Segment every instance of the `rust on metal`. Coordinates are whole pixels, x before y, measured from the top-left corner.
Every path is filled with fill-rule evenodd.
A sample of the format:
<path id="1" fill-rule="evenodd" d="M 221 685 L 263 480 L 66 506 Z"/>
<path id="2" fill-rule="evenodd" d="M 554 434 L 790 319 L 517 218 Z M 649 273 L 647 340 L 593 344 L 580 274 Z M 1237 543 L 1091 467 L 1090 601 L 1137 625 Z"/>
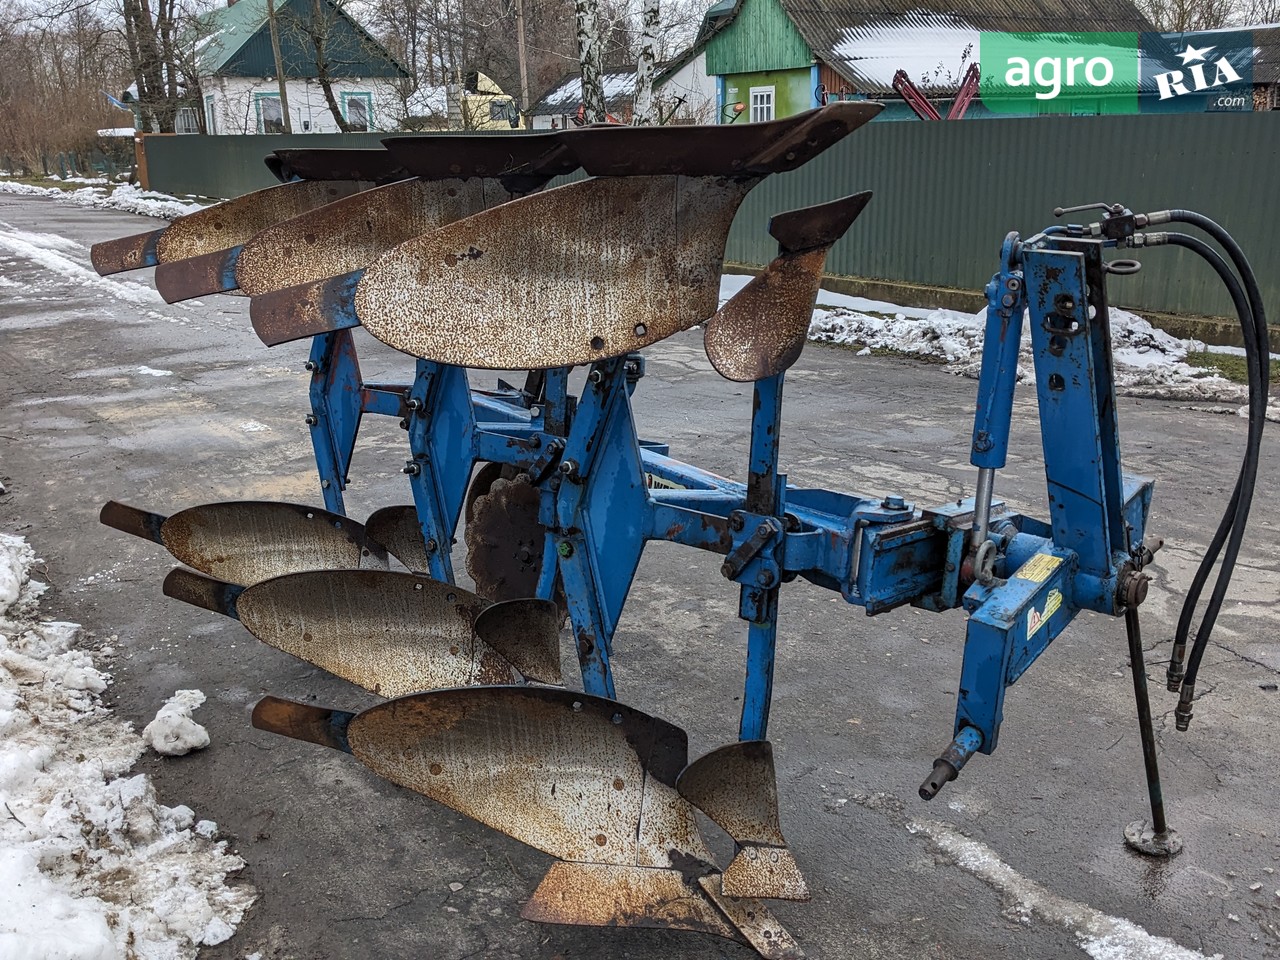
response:
<path id="1" fill-rule="evenodd" d="M 467 550 L 467 570 L 480 594 L 495 601 L 534 597 L 542 571 L 546 530 L 537 517 L 542 494 L 524 473 L 508 480 L 482 469 L 471 486 L 476 491 L 484 481 L 490 486 L 468 503 L 469 518 L 464 533 Z"/>
<path id="2" fill-rule="evenodd" d="M 559 136 L 569 145 L 580 166 L 592 176 L 649 176 L 674 174 L 717 177 L 751 177 L 795 169 L 876 116 L 882 108 L 880 104 L 862 101 L 834 103 L 819 109 L 773 121 L 748 124 L 688 126 L 641 126 L 601 125 L 563 131 Z"/>
<path id="3" fill-rule="evenodd" d="M 698 879 L 699 886 L 754 949 L 767 960 L 803 960 L 804 954 L 794 939 L 763 904 L 753 899 L 738 899 L 724 895 L 721 891 L 721 878 L 714 876 L 705 876 Z"/>
<path id="4" fill-rule="evenodd" d="M 475 687 L 418 694 L 376 706 L 358 715 L 348 730 L 354 754 L 378 774 L 556 857 L 580 862 L 667 867 L 692 860 L 709 865 L 710 855 L 696 829 L 692 807 L 653 771 L 683 763 L 686 741 L 680 729 L 614 701 L 554 688 L 532 687 Z"/>
<path id="5" fill-rule="evenodd" d="M 355 288 L 364 271 L 358 271 L 266 293 L 252 298 L 250 304 L 250 320 L 255 331 L 265 345 L 273 346 L 303 338 L 358 326 L 352 303 Z"/>
<path id="6" fill-rule="evenodd" d="M 578 163 L 558 132 L 504 134 L 500 136 L 468 134 L 434 134 L 389 138 L 383 141 L 386 149 L 412 176 L 434 179 L 482 177 L 493 178 L 539 178 L 544 182 L 552 177 L 569 173 L 576 169 Z"/>
<path id="7" fill-rule="evenodd" d="M 183 568 L 175 568 L 166 576 L 161 590 L 165 596 L 233 618 L 238 619 L 236 601 L 244 588 Z"/>
<path id="8" fill-rule="evenodd" d="M 832 244 L 841 238 L 868 203 L 872 194 L 864 192 L 822 205 L 796 210 L 772 217 L 768 230 L 779 242 L 781 254 L 717 311 L 707 323 L 704 336 L 705 350 L 715 369 L 727 379 L 744 383 L 772 376 L 788 369 L 799 357 L 807 340 L 807 335 L 828 252 Z"/>
<path id="9" fill-rule="evenodd" d="M 247 588 L 236 603 L 240 621 L 259 640 L 384 697 L 395 697 L 422 691 L 475 684 L 518 683 L 523 679 L 506 659 L 476 635 L 472 625 L 488 602 L 462 588 L 406 573 L 350 569 L 309 571 L 271 579 Z"/>
<path id="10" fill-rule="evenodd" d="M 167 227 L 157 241 L 158 260 L 163 264 L 230 248 L 246 242 L 262 229 L 354 193 L 368 186 L 367 182 L 347 181 L 295 181 L 262 189 L 179 218 Z"/>
<path id="11" fill-rule="evenodd" d="M 159 526 L 160 541 L 178 561 L 215 578 L 243 586 L 288 573 L 385 563 L 385 553 L 379 545 L 368 540 L 362 524 L 325 510 L 300 505 L 263 501 L 235 501 L 194 506 L 163 519 Z M 123 525 L 125 512 L 135 517 L 154 518 L 160 516 L 116 503 L 102 513 L 103 522 L 151 540 L 151 521 L 140 521 L 133 530 Z"/>
<path id="12" fill-rule="evenodd" d="M 99 275 L 105 276 L 156 265 L 158 261 L 156 247 L 160 235 L 164 232 L 164 228 L 148 232 L 94 244 L 90 249 L 91 263 Z"/>
<path id="13" fill-rule="evenodd" d="M 286 181 L 294 179 L 326 181 L 357 180 L 380 184 L 393 182 L 410 176 L 397 159 L 384 148 L 298 148 L 273 151 L 276 163 L 268 159 L 268 166 L 279 179 Z"/>
<path id="14" fill-rule="evenodd" d="M 776 258 L 708 320 L 704 334 L 704 347 L 714 368 L 727 380 L 747 382 L 763 379 L 788 369 L 800 356 L 805 345 L 826 258 L 826 247 L 798 254 L 786 254 Z"/>
<path id="15" fill-rule="evenodd" d="M 234 274 L 241 291 L 253 296 L 365 268 L 384 252 L 412 238 L 512 199 L 512 194 L 495 181 L 482 179 L 427 180 L 414 178 L 379 187 L 336 201 L 265 229 L 245 244 L 237 260 Z"/>
<path id="16" fill-rule="evenodd" d="M 495 369 L 536 369 L 592 362 L 636 350 L 707 319 L 716 308 L 725 239 L 734 214 L 750 182 L 668 176 L 630 179 L 601 178 L 575 183 L 510 202 L 403 244 L 372 263 L 357 286 L 355 308 L 359 319 L 375 337 L 410 355 L 461 366 Z"/>
<path id="17" fill-rule="evenodd" d="M 415 506 L 410 505 L 397 505 L 381 508 L 373 512 L 365 521 L 365 527 L 368 537 L 382 545 L 411 572 L 424 573 L 429 571 L 429 560 L 425 547 L 425 542 Z"/>
<path id="18" fill-rule="evenodd" d="M 772 217 L 768 227 L 770 233 L 778 242 L 783 253 L 799 253 L 820 248 L 828 248 L 841 239 L 873 197 L 869 190 L 823 204 L 794 210 Z"/>
<path id="19" fill-rule="evenodd" d="M 351 753 L 346 734 L 348 724 L 354 715 L 347 712 L 294 702 L 267 695 L 255 705 L 251 718 L 252 725 L 257 729 Z"/>
<path id="20" fill-rule="evenodd" d="M 559 637 L 564 614 L 554 601 L 529 598 L 497 602 L 483 610 L 475 621 L 475 635 L 499 653 L 527 678 L 544 683 L 559 685 L 563 683 Z"/>
<path id="21" fill-rule="evenodd" d="M 745 943 L 746 941 L 694 883 L 678 870 L 611 865 L 558 862 L 553 864 L 521 912 L 521 918 L 536 922 L 598 926 L 662 928 L 706 933 Z"/>
<path id="22" fill-rule="evenodd" d="M 157 267 L 154 280 L 157 290 L 166 303 L 174 303 L 203 296 L 234 291 L 236 287 L 234 271 L 235 261 L 241 250 L 240 245 L 162 264 Z"/>
<path id="23" fill-rule="evenodd" d="M 681 795 L 706 814 L 742 847 L 724 875 L 723 891 L 727 896 L 809 900 L 809 891 L 783 836 L 779 819 L 775 769 L 771 744 L 766 740 L 733 743 L 714 750 L 690 764 L 679 776 L 677 787 Z"/>

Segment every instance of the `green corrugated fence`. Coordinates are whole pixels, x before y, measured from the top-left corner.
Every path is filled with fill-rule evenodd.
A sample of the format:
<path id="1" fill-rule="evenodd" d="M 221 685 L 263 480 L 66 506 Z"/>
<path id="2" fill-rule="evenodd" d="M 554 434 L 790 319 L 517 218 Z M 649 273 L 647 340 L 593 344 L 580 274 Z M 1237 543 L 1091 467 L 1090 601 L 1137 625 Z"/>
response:
<path id="1" fill-rule="evenodd" d="M 1121 202 L 1139 211 L 1182 206 L 1209 214 L 1233 233 L 1250 255 L 1268 305 L 1280 312 L 1280 244 L 1275 241 L 1275 226 L 1280 219 L 1280 114 L 1276 113 L 988 119 L 955 122 L 871 123 L 798 171 L 769 178 L 748 196 L 731 231 L 726 259 L 751 264 L 765 264 L 777 250 L 765 229 L 769 215 L 869 188 L 876 198 L 828 259 L 830 274 L 979 290 L 996 269 L 1001 240 L 1010 229 L 1028 234 L 1054 222 L 1052 208 L 1094 201 Z M 152 189 L 182 194 L 233 196 L 273 182 L 261 159 L 271 150 L 289 146 L 375 146 L 381 134 L 147 138 L 147 159 Z M 1230 315 L 1230 303 L 1213 274 L 1183 250 L 1157 249 L 1139 252 L 1145 268 L 1135 277 L 1115 278 L 1109 286 L 1113 302 L 1152 311 L 1213 316 Z"/>

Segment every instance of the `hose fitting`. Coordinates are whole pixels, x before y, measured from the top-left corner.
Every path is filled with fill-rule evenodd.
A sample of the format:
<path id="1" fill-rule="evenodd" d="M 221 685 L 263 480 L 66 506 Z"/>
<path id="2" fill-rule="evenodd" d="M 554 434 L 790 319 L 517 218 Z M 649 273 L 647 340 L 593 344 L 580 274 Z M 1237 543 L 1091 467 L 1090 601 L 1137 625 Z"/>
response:
<path id="1" fill-rule="evenodd" d="M 1175 711 L 1175 722 L 1176 728 L 1180 733 L 1188 730 L 1193 715 L 1194 683 L 1187 683 L 1182 686 L 1178 705 Z"/>

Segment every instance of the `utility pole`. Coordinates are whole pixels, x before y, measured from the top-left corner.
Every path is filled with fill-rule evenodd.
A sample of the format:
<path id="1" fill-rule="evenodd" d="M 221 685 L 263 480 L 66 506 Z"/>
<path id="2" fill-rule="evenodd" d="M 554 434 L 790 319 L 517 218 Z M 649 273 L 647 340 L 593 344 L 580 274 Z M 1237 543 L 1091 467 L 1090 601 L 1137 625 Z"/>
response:
<path id="1" fill-rule="evenodd" d="M 284 134 L 292 134 L 292 127 L 287 95 L 287 82 L 284 72 L 275 5 L 273 0 L 267 0 L 268 19 L 280 100 L 283 129 Z"/>

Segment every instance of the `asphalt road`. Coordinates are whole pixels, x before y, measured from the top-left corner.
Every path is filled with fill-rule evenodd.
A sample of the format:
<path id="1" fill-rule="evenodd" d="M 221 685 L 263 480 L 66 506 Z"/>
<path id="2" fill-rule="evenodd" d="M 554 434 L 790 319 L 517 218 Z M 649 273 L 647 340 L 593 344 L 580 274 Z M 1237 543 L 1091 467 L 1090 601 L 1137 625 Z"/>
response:
<path id="1" fill-rule="evenodd" d="M 784 829 L 814 893 L 811 902 L 773 908 L 812 958 L 1144 958 L 1177 954 L 1108 918 L 1121 918 L 1194 951 L 1231 958 L 1280 957 L 1280 820 L 1274 786 L 1280 752 L 1280 645 L 1276 430 L 1266 444 L 1250 536 L 1204 674 L 1192 731 L 1176 734 L 1162 667 L 1185 588 L 1233 483 L 1246 423 L 1164 402 L 1123 400 L 1119 406 L 1127 469 L 1158 478 L 1151 532 L 1167 540 L 1143 617 L 1169 814 L 1187 849 L 1173 862 L 1150 862 L 1123 849 L 1120 830 L 1146 807 L 1123 623 L 1085 613 L 1010 692 L 999 751 L 977 759 L 929 805 L 915 791 L 950 735 L 964 630 L 963 617 L 902 609 L 873 619 L 801 580 L 784 589 L 773 721 Z M 47 615 L 77 621 L 117 651 L 111 696 L 118 714 L 143 725 L 175 688 L 201 688 L 210 699 L 197 715 L 214 738 L 208 750 L 180 759 L 143 758 L 161 798 L 215 820 L 248 863 L 243 875 L 261 897 L 235 937 L 204 957 L 327 958 L 751 958 L 748 948 L 696 934 L 531 925 L 518 915 L 551 859 L 373 775 L 349 757 L 251 729 L 249 710 L 264 693 L 358 709 L 372 696 L 257 642 L 237 624 L 162 597 L 159 583 L 174 563 L 159 548 L 98 525 L 97 510 L 112 497 L 162 512 L 219 499 L 261 498 L 320 503 L 306 430 L 305 344 L 266 350 L 252 333 L 241 297 L 168 307 L 136 289 L 55 273 L 23 256 L 1 255 L 0 339 L 0 529 L 28 536 L 48 565 Z M 973 488 L 966 454 L 975 384 L 936 367 L 811 345 L 788 377 L 782 458 L 792 482 L 941 503 Z M 614 647 L 620 699 L 685 727 L 693 757 L 735 738 L 745 633 L 717 558 L 664 543 L 648 547 Z M 694 331 L 655 347 L 635 405 L 643 433 L 670 442 L 673 454 L 732 477 L 744 474 L 750 391 L 712 373 Z M 87 267 L 88 244 L 156 227 L 153 220 L 0 195 L 0 229 L 53 233 L 85 245 L 70 256 Z M 353 517 L 408 498 L 404 436 L 394 421 L 369 418 L 358 445 L 347 502 Z M 1027 514 L 1045 514 L 1034 396 L 1019 391 L 1013 455 L 996 491 Z M 367 379 L 406 377 L 410 362 L 362 338 Z M 958 853 L 954 830 L 987 846 Z M 122 278 L 149 289 L 148 271 Z"/>

